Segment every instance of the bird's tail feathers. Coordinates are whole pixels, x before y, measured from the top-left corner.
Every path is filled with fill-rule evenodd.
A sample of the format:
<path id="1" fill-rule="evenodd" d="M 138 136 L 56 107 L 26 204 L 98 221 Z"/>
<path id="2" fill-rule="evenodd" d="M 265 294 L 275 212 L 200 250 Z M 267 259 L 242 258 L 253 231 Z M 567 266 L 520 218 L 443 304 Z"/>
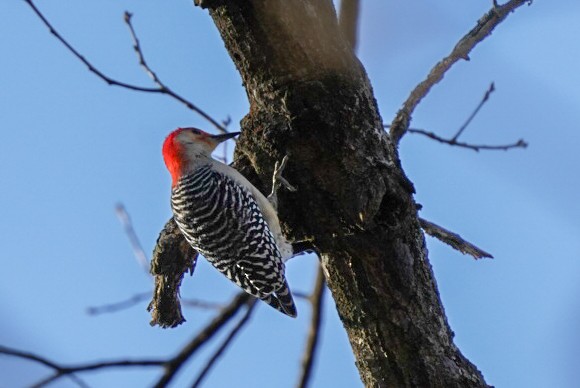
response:
<path id="1" fill-rule="evenodd" d="M 297 316 L 297 310 L 290 290 L 286 281 L 285 280 L 283 286 L 279 288 L 276 292 L 269 295 L 261 299 L 272 307 L 289 316 L 293 318 Z"/>

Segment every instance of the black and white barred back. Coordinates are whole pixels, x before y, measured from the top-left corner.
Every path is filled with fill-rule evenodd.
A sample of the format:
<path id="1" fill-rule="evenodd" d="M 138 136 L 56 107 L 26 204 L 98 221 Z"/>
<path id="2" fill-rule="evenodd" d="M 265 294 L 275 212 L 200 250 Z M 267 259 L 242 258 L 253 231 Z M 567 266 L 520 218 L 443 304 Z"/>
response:
<path id="1" fill-rule="evenodd" d="M 216 268 L 248 293 L 263 300 L 273 307 L 290 316 L 296 316 L 296 309 L 284 275 L 285 266 L 278 248 L 270 230 L 254 197 L 248 190 L 229 177 L 212 169 L 210 165 L 205 165 L 178 180 L 172 191 L 171 203 L 175 220 L 186 240 Z"/>

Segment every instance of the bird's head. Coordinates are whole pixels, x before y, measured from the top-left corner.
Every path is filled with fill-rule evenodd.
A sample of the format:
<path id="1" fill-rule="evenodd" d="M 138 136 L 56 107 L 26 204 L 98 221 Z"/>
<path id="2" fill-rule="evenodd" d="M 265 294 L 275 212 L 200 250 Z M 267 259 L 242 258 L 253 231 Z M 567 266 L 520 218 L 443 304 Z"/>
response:
<path id="1" fill-rule="evenodd" d="M 212 135 L 196 128 L 178 128 L 169 134 L 165 140 L 162 151 L 164 160 L 167 168 L 172 176 L 172 184 L 175 185 L 177 181 L 184 171 L 193 163 L 201 157 L 205 157 L 209 158 L 219 143 L 237 136 L 240 132 L 235 132 L 218 135 Z"/>

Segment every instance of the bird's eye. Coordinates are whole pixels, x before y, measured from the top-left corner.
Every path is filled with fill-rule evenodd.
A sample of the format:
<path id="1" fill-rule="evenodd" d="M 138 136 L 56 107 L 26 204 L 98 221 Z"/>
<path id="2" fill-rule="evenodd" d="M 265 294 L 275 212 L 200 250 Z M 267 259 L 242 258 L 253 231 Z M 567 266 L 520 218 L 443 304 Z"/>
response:
<path id="1" fill-rule="evenodd" d="M 194 134 L 199 135 L 200 133 L 201 132 L 197 129 L 191 129 L 191 132 Z"/>

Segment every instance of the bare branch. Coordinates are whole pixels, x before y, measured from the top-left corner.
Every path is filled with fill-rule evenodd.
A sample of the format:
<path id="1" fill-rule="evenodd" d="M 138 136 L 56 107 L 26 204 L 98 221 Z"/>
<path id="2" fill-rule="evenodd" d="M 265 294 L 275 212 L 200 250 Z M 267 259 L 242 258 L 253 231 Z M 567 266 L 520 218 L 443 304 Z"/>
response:
<path id="1" fill-rule="evenodd" d="M 494 83 L 493 82 L 485 93 L 482 99 L 463 125 L 459 129 L 452 139 L 446 139 L 434 133 L 422 129 L 410 128 L 406 129 L 409 133 L 420 134 L 429 138 L 448 145 L 471 149 L 477 152 L 481 150 L 502 150 L 506 151 L 513 148 L 525 148 L 529 145 L 522 138 L 515 143 L 504 145 L 477 145 L 464 142 L 459 142 L 458 138 L 467 127 L 480 110 L 483 105 L 488 101 L 491 94 L 495 89 Z"/>
<path id="2" fill-rule="evenodd" d="M 208 302 L 195 299 L 182 299 L 181 301 L 182 305 L 194 308 L 204 309 L 211 310 L 220 310 L 226 307 L 222 304 L 213 302 Z"/>
<path id="3" fill-rule="evenodd" d="M 106 313 L 113 313 L 122 310 L 127 309 L 137 304 L 142 301 L 146 300 L 150 297 L 151 293 L 149 292 L 142 293 L 136 294 L 128 299 L 122 301 L 104 305 L 100 306 L 87 307 L 87 314 L 92 315 L 98 315 Z"/>
<path id="4" fill-rule="evenodd" d="M 490 86 L 486 92 L 485 92 L 484 96 L 478 105 L 471 114 L 466 121 L 460 128 L 453 138 L 452 141 L 456 142 L 458 138 L 461 134 L 467 127 L 482 107 L 488 100 L 492 92 L 495 91 L 495 86 L 493 82 L 490 85 Z"/>
<path id="5" fill-rule="evenodd" d="M 61 367 L 55 363 L 40 356 L 30 353 L 14 349 L 1 345 L 0 346 L 0 354 L 3 354 L 16 357 L 25 359 L 39 363 L 47 367 L 57 370 L 61 369 Z"/>
<path id="6" fill-rule="evenodd" d="M 126 209 L 122 203 L 118 203 L 115 207 L 115 211 L 120 221 L 129 240 L 133 250 L 133 252 L 138 262 L 148 275 L 150 275 L 149 268 L 149 261 L 136 234 L 130 217 Z"/>
<path id="7" fill-rule="evenodd" d="M 398 144 L 400 140 L 408 130 L 412 115 L 419 102 L 427 95 L 431 88 L 441 80 L 449 69 L 460 59 L 469 60 L 469 54 L 474 47 L 488 36 L 512 11 L 526 3 L 531 4 L 530 0 L 511 0 L 503 5 L 494 4 L 493 8 L 484 15 L 478 22 L 476 26 L 463 37 L 460 40 L 453 49 L 451 53 L 432 68 L 426 79 L 416 86 L 407 99 L 397 114 L 390 127 L 390 132 L 393 143 Z"/>
<path id="8" fill-rule="evenodd" d="M 33 387 L 39 387 L 44 386 L 59 379 L 64 376 L 70 377 L 81 386 L 85 387 L 88 386 L 73 374 L 76 373 L 114 367 L 132 367 L 155 366 L 162 366 L 166 362 L 162 360 L 130 360 L 110 361 L 69 366 L 63 366 L 40 356 L 34 354 L 13 349 L 0 345 L 0 353 L 33 361 L 53 369 L 55 373 L 47 378 L 33 385 Z"/>
<path id="9" fill-rule="evenodd" d="M 419 217 L 420 224 L 424 231 L 431 236 L 436 238 L 448 245 L 464 254 L 471 255 L 474 259 L 487 258 L 493 258 L 492 255 L 463 239 L 461 236 L 431 222 Z"/>
<path id="10" fill-rule="evenodd" d="M 123 301 L 98 306 L 88 307 L 86 312 L 90 315 L 98 315 L 108 313 L 114 313 L 131 307 L 142 301 L 146 300 L 151 297 L 151 292 L 143 292 L 135 295 Z M 224 308 L 224 304 L 203 301 L 195 299 L 182 299 L 180 303 L 184 306 L 195 308 L 210 310 L 219 310 Z"/>
<path id="11" fill-rule="evenodd" d="M 292 296 L 297 299 L 300 299 L 308 301 L 311 299 L 311 295 L 307 294 L 306 292 L 300 291 L 292 291 Z"/>
<path id="12" fill-rule="evenodd" d="M 353 50 L 356 51 L 358 38 L 358 29 L 360 5 L 360 0 L 341 0 L 340 4 L 339 21 L 340 28 L 345 38 L 349 43 Z"/>
<path id="13" fill-rule="evenodd" d="M 34 388 L 38 388 L 43 387 L 61 378 L 61 377 L 70 375 L 73 373 L 91 371 L 108 368 L 121 367 L 139 367 L 160 366 L 164 365 L 164 360 L 122 360 L 118 361 L 109 361 L 73 366 L 59 368 L 55 374 L 31 386 Z"/>
<path id="14" fill-rule="evenodd" d="M 251 315 L 256 305 L 257 299 L 253 299 L 248 302 L 248 307 L 244 315 L 232 330 L 222 343 L 216 350 L 196 379 L 194 383 L 192 384 L 192 388 L 199 387 L 203 380 L 219 358 L 223 355 L 224 352 L 244 325 L 248 322 Z"/>
<path id="15" fill-rule="evenodd" d="M 172 359 L 165 363 L 165 372 L 155 385 L 157 388 L 166 387 L 181 367 L 198 349 L 209 341 L 239 310 L 243 306 L 251 302 L 252 296 L 242 291 L 234 298 L 230 304 L 223 309 L 221 313 L 217 316 L 200 332 Z"/>
<path id="16" fill-rule="evenodd" d="M 32 0 L 24 0 L 41 20 L 45 26 L 49 29 L 50 33 L 56 37 L 74 56 L 87 66 L 88 70 L 108 84 L 135 91 L 150 93 L 167 95 L 177 100 L 183 104 L 188 108 L 196 112 L 212 124 L 221 132 L 228 132 L 219 123 L 206 113 L 191 102 L 174 92 L 166 86 L 162 84 L 155 88 L 144 87 L 116 80 L 108 76 L 99 70 L 73 47 L 52 25 L 36 6 Z"/>
<path id="17" fill-rule="evenodd" d="M 420 134 L 427 137 L 442 143 L 450 145 L 474 150 L 474 151 L 478 152 L 481 150 L 507 150 L 515 148 L 526 148 L 529 144 L 521 138 L 516 142 L 511 144 L 501 145 L 479 145 L 456 141 L 453 139 L 446 139 L 439 136 L 432 132 L 427 131 L 420 129 L 415 129 L 411 128 L 407 130 L 409 133 Z"/>
<path id="18" fill-rule="evenodd" d="M 139 39 L 138 38 L 131 22 L 132 13 L 125 11 L 124 16 L 124 20 L 128 27 L 130 31 L 131 36 L 134 43 L 133 47 L 135 51 L 139 61 L 139 63 L 147 74 L 152 80 L 160 88 L 165 88 L 165 86 L 160 80 L 157 75 L 147 64 L 141 48 Z"/>
<path id="19" fill-rule="evenodd" d="M 189 101 L 173 91 L 162 82 L 154 71 L 147 64 L 141 48 L 140 43 L 131 21 L 132 14 L 126 11 L 124 15 L 124 20 L 130 31 L 134 43 L 133 47 L 137 55 L 140 64 L 156 85 L 158 85 L 160 92 L 168 95 L 179 101 L 188 107 L 189 109 L 194 111 L 200 115 L 213 125 L 219 131 L 223 133 L 228 133 L 227 129 L 210 116 L 205 112 Z"/>
<path id="20" fill-rule="evenodd" d="M 20 358 L 35 362 L 36 362 L 54 370 L 59 377 L 63 376 L 59 373 L 65 369 L 65 368 L 45 358 L 32 353 L 25 352 L 14 349 L 0 345 L 0 354 L 3 354 Z M 82 380 L 71 372 L 68 375 L 69 378 L 81 387 L 89 387 Z"/>
<path id="21" fill-rule="evenodd" d="M 93 73 L 110 85 L 114 85 L 137 91 L 153 93 L 160 93 L 160 90 L 156 88 L 151 88 L 143 87 L 126 83 L 110 78 L 95 67 L 59 34 L 56 30 L 44 16 L 35 5 L 32 0 L 24 0 L 33 10 L 35 13 L 49 29 L 50 33 L 54 35 L 74 56 L 87 66 L 89 71 Z"/>
<path id="22" fill-rule="evenodd" d="M 319 336 L 321 327 L 323 303 L 326 284 L 323 270 L 321 265 L 319 265 L 318 271 L 313 292 L 309 299 L 312 306 L 312 315 L 310 328 L 302 362 L 301 374 L 299 380 L 298 387 L 303 388 L 307 387 L 312 373 L 314 361 L 319 340 Z"/>

